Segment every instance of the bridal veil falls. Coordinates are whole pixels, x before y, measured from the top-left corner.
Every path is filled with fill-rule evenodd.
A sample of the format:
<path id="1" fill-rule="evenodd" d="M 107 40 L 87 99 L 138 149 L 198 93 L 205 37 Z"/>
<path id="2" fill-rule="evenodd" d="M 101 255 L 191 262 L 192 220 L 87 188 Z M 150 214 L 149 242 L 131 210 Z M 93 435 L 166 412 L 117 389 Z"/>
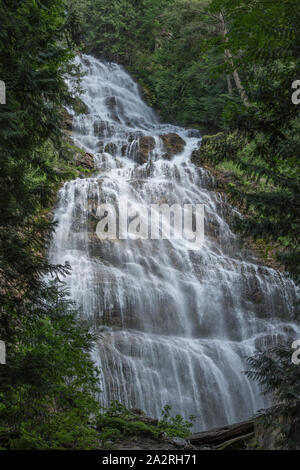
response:
<path id="1" fill-rule="evenodd" d="M 101 372 L 101 403 L 106 406 L 114 399 L 131 408 L 140 408 L 152 417 L 159 417 L 164 406 L 170 405 L 174 414 L 180 414 L 186 418 L 195 414 L 195 431 L 246 419 L 268 404 L 255 383 L 251 382 L 244 373 L 247 368 L 246 358 L 258 348 L 280 335 L 293 334 L 296 328 L 291 321 L 291 314 L 296 296 L 295 284 L 285 275 L 264 265 L 238 240 L 228 223 L 235 211 L 215 189 L 214 179 L 208 171 L 191 164 L 191 154 L 202 143 L 197 131 L 160 123 L 155 113 L 144 103 L 138 86 L 120 65 L 105 63 L 85 54 L 75 58 L 84 73 L 82 82 L 83 94 L 81 98 L 87 107 L 88 113 L 73 116 L 73 140 L 75 145 L 94 156 L 95 171 L 91 175 L 66 182 L 59 192 L 55 216 L 57 225 L 49 255 L 54 263 L 69 263 L 72 269 L 66 280 L 70 295 L 84 316 L 96 329 L 98 337 L 94 355 Z M 120 207 L 148 207 L 152 204 L 203 204 L 205 213 L 205 241 L 199 249 L 190 249 L 189 244 L 179 239 L 131 239 L 100 240 L 96 232 L 99 221 L 98 206 L 107 202 Z"/>

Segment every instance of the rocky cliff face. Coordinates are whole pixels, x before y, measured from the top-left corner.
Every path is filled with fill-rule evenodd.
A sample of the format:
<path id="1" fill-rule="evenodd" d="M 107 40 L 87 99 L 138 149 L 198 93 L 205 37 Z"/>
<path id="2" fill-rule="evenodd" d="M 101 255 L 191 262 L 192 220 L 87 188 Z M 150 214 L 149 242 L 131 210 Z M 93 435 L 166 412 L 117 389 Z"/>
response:
<path id="1" fill-rule="evenodd" d="M 158 417 L 166 404 L 185 417 L 196 414 L 195 430 L 203 430 L 245 420 L 266 404 L 256 384 L 248 380 L 243 373 L 246 367 L 245 360 L 265 338 L 275 338 L 286 333 L 296 289 L 288 277 L 262 264 L 248 246 L 243 246 L 230 228 L 230 218 L 237 212 L 216 189 L 216 183 L 209 170 L 192 164 L 191 155 L 200 145 L 198 132 L 159 123 L 154 113 L 140 99 L 136 85 L 124 70 L 115 64 L 104 64 L 86 55 L 80 60 L 85 72 L 83 98 L 89 113 L 73 116 L 73 144 L 81 149 L 77 160 L 84 176 L 67 182 L 61 190 L 56 214 L 57 228 L 50 255 L 53 262 L 69 262 L 73 270 L 67 281 L 72 298 L 99 334 L 95 359 L 102 372 L 102 402 L 105 406 L 116 399 L 130 408 L 141 408 L 148 416 Z M 172 238 L 159 240 L 131 239 L 100 240 L 95 232 L 98 222 L 97 209 L 100 204 L 109 202 L 123 208 L 128 204 L 137 209 L 140 204 L 147 208 L 152 204 L 205 205 L 205 244 L 198 250 L 192 250 L 187 243 Z M 290 334 L 296 334 L 296 325 L 289 324 Z M 88 173 L 95 165 L 94 173 Z"/>

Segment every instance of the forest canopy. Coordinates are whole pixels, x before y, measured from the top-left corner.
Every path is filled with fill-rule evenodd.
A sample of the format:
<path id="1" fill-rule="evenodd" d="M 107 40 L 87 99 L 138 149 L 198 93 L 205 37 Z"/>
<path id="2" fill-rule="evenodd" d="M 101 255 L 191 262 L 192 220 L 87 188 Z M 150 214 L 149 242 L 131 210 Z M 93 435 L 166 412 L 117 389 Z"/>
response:
<path id="1" fill-rule="evenodd" d="M 66 84 L 66 75 L 77 77 L 80 89 L 80 76 L 73 63 L 74 55 L 82 52 L 123 64 L 140 84 L 147 102 L 157 110 L 161 120 L 199 129 L 203 137 L 201 149 L 193 155 L 193 162 L 219 172 L 230 167 L 233 179 L 225 189 L 230 199 L 245 215 L 234 222 L 244 239 L 260 242 L 298 282 L 300 275 L 300 123 L 299 104 L 292 103 L 293 83 L 300 79 L 300 4 L 297 0 L 0 0 L 0 79 L 6 83 L 7 104 L 0 106 L 0 337 L 7 344 L 7 366 L 0 368 L 0 449 L 96 449 L 99 442 L 95 427 L 98 405 L 98 371 L 90 356 L 96 338 L 68 298 L 63 279 L 70 266 L 52 266 L 46 255 L 55 226 L 49 217 L 59 185 L 65 180 L 70 157 L 62 132 L 65 107 L 75 102 Z M 292 400 L 293 406 L 288 406 L 286 420 L 293 423 L 286 434 L 291 442 L 282 446 L 295 446 L 294 436 L 299 428 L 299 397 L 293 397 L 292 389 L 295 376 L 286 351 L 278 353 L 273 361 L 260 355 L 249 364 L 258 372 L 252 374 L 286 400 Z M 287 373 L 289 390 L 281 394 L 282 383 L 270 376 L 271 365 L 276 372 Z"/>

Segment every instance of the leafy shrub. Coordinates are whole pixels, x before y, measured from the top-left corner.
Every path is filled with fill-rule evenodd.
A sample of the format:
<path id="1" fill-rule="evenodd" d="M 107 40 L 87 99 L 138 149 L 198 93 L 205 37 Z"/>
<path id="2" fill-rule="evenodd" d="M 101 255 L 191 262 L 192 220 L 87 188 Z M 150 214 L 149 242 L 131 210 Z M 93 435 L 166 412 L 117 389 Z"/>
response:
<path id="1" fill-rule="evenodd" d="M 185 437 L 190 434 L 194 418 L 192 416 L 189 421 L 184 420 L 179 414 L 174 417 L 170 416 L 171 406 L 165 406 L 162 412 L 162 419 L 157 424 L 147 423 L 146 418 L 143 422 L 143 415 L 138 416 L 127 410 L 125 406 L 116 401 L 111 403 L 111 407 L 98 415 L 97 420 L 97 428 L 100 432 L 101 439 L 105 443 L 106 439 L 112 441 L 131 436 L 148 436 L 157 439 L 163 432 L 169 437 Z"/>
<path id="2" fill-rule="evenodd" d="M 246 372 L 248 377 L 256 381 L 261 385 L 264 394 L 272 397 L 272 406 L 265 412 L 261 418 L 261 424 L 267 430 L 269 434 L 273 433 L 276 448 L 285 449 L 295 449 L 299 448 L 300 431 L 300 366 L 291 362 L 292 350 L 289 344 L 278 344 L 278 345 L 266 351 L 260 351 L 248 359 L 250 370 Z"/>

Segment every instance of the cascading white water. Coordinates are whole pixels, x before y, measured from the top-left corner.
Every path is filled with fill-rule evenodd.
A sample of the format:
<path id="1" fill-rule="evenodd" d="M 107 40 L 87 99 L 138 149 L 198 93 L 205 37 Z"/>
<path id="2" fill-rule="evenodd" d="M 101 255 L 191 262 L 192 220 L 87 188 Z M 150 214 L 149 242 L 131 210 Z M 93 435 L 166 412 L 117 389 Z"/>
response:
<path id="1" fill-rule="evenodd" d="M 199 137 L 196 132 L 169 125 L 161 125 L 154 113 L 142 100 L 137 85 L 121 66 L 102 62 L 85 55 L 76 59 L 84 71 L 82 99 L 88 108 L 88 113 L 73 117 L 73 139 L 76 146 L 94 154 L 97 170 L 92 177 L 67 182 L 60 191 L 55 217 L 58 224 L 50 253 L 53 262 L 70 264 L 73 270 L 67 280 L 71 296 L 83 313 L 97 328 L 99 336 L 95 358 L 99 363 L 102 374 L 102 402 L 107 405 L 112 400 L 118 400 L 129 407 L 142 408 L 149 416 L 159 416 L 166 403 L 172 406 L 173 413 L 196 416 L 195 429 L 199 430 L 245 419 L 267 404 L 256 384 L 249 381 L 243 372 L 247 367 L 245 359 L 262 343 L 280 335 L 296 333 L 296 328 L 289 320 L 296 294 L 294 285 L 287 277 L 272 269 L 261 265 L 249 251 L 242 248 L 226 222 L 233 210 L 214 189 L 213 177 L 204 169 L 195 167 L 190 161 L 192 151 L 199 146 Z M 96 235 L 98 204 L 106 202 L 125 204 L 129 201 L 133 205 L 142 203 L 148 206 L 154 203 L 205 204 L 205 243 L 199 251 L 188 250 L 185 244 L 177 240 L 130 240 L 100 241 Z M 184 151 L 170 160 L 165 159 L 161 134 L 176 133 L 185 141 Z M 149 153 L 148 161 L 142 164 L 138 160 L 140 136 L 154 136 L 155 146 Z"/>

